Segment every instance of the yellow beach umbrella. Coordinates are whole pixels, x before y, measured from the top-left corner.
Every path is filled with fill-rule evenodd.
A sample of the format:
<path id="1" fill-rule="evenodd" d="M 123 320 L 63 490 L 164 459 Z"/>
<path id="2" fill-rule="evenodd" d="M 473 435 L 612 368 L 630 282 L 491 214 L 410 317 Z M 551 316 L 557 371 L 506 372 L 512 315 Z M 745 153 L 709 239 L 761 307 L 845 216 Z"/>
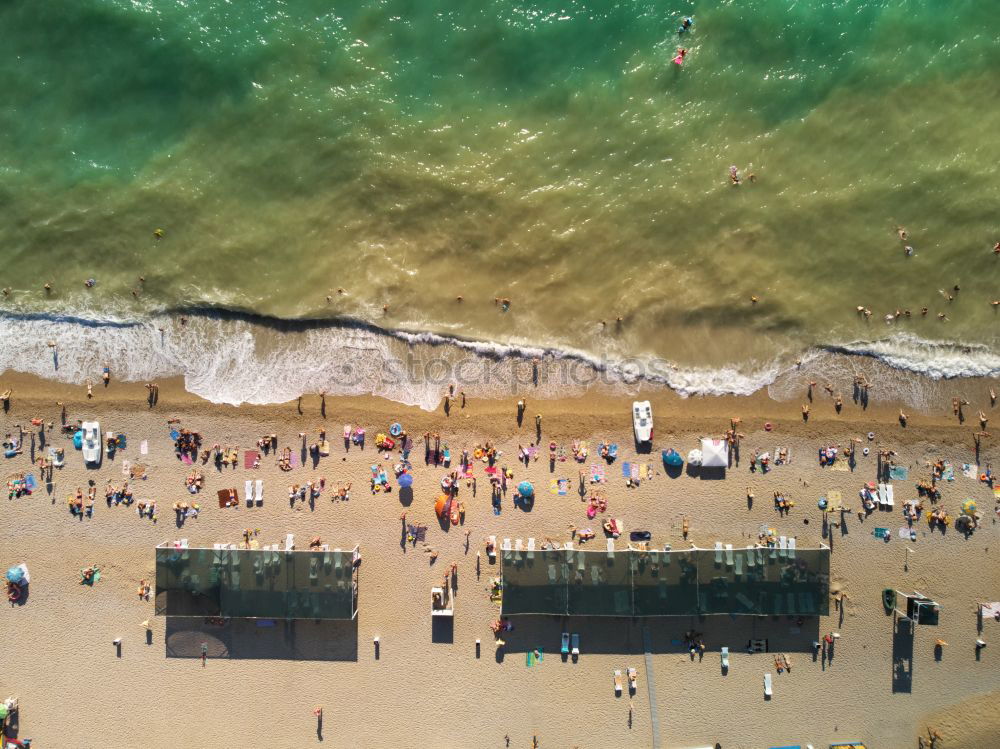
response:
<path id="1" fill-rule="evenodd" d="M 974 515 L 977 509 L 975 501 L 971 499 L 968 499 L 963 502 L 962 507 L 962 512 L 967 515 Z"/>

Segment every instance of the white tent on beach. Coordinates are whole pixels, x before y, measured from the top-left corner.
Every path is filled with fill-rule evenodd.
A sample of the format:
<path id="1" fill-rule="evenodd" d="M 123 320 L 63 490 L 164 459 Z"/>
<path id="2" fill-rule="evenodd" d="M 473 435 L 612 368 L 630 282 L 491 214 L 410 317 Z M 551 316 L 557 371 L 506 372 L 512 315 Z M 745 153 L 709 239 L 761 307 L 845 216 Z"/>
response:
<path id="1" fill-rule="evenodd" d="M 717 439 L 703 438 L 701 442 L 702 464 L 703 467 L 720 467 L 724 468 L 728 467 L 728 445 L 726 441 Z"/>

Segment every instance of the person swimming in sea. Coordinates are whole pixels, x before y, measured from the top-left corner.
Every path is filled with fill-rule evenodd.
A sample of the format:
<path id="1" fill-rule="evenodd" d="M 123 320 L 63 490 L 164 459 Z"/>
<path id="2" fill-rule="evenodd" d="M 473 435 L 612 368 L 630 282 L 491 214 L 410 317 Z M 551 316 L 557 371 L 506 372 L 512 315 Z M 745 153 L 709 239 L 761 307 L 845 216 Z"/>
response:
<path id="1" fill-rule="evenodd" d="M 678 30 L 678 34 L 682 34 L 690 30 L 693 25 L 693 18 L 689 17 L 684 17 L 681 24 Z"/>
<path id="2" fill-rule="evenodd" d="M 685 48 L 678 48 L 676 56 L 671 60 L 678 66 L 682 65 L 684 58 L 686 57 L 687 51 Z"/>
<path id="3" fill-rule="evenodd" d="M 732 185 L 738 185 L 742 182 L 739 174 L 738 169 L 734 164 L 729 167 L 729 175 Z"/>

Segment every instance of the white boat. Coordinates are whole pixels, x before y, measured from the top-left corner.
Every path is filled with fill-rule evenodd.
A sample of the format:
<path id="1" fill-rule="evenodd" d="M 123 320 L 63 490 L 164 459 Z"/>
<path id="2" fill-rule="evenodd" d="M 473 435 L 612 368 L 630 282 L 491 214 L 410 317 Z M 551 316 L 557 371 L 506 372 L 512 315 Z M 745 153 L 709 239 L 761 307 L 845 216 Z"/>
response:
<path id="1" fill-rule="evenodd" d="M 101 448 L 101 434 L 99 422 L 84 422 L 81 424 L 82 436 L 82 443 L 81 447 L 85 463 L 92 464 L 99 464 L 101 460 L 102 449 Z"/>
<path id="2" fill-rule="evenodd" d="M 651 443 L 653 438 L 653 420 L 651 408 L 649 401 L 637 402 L 632 403 L 633 413 L 633 422 L 636 441 L 640 444 L 647 443 Z"/>

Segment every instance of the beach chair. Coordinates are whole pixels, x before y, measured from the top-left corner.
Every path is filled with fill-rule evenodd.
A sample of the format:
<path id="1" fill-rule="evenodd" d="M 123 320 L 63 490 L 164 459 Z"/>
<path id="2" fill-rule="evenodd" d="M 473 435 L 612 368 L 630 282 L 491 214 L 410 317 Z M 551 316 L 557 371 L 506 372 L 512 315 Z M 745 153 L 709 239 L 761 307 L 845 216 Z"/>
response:
<path id="1" fill-rule="evenodd" d="M 527 557 L 529 560 L 534 559 L 535 553 L 535 538 L 529 538 L 527 542 Z"/>
<path id="2" fill-rule="evenodd" d="M 496 555 L 496 536 L 492 534 L 489 538 L 490 544 L 490 549 L 488 552 L 488 556 L 491 561 L 495 561 Z"/>
<path id="3" fill-rule="evenodd" d="M 721 647 L 721 665 L 724 672 L 728 672 L 729 668 L 729 650 L 728 646 Z"/>
<path id="4" fill-rule="evenodd" d="M 796 550 L 796 537 L 789 537 L 787 541 L 787 555 L 789 559 L 794 559 Z"/>
<path id="5" fill-rule="evenodd" d="M 580 652 L 579 649 L 580 637 L 578 633 L 573 633 L 571 636 L 571 655 L 578 656 Z"/>
<path id="6" fill-rule="evenodd" d="M 744 558 L 743 554 L 737 553 L 735 557 L 735 575 L 740 576 L 743 574 L 743 568 Z"/>
<path id="7" fill-rule="evenodd" d="M 294 548 L 294 534 L 290 533 L 286 535 L 285 547 L 285 551 L 288 552 L 292 551 Z"/>
<path id="8" fill-rule="evenodd" d="M 614 539 L 607 539 L 607 555 L 609 559 L 613 559 L 615 550 L 614 543 Z"/>
<path id="9" fill-rule="evenodd" d="M 769 698 L 772 697 L 772 678 L 770 672 L 764 673 L 764 690 L 765 698 Z"/>
<path id="10" fill-rule="evenodd" d="M 886 504 L 891 510 L 894 506 L 894 488 L 892 484 L 885 484 Z"/>
<path id="11" fill-rule="evenodd" d="M 259 479 L 255 483 L 255 497 L 257 506 L 263 506 L 263 481 Z"/>
<path id="12" fill-rule="evenodd" d="M 622 676 L 620 670 L 614 670 L 613 675 L 613 680 L 615 692 L 616 696 L 621 696 L 622 692 Z"/>
<path id="13" fill-rule="evenodd" d="M 503 541 L 501 549 L 505 552 L 510 552 L 512 547 L 511 546 L 511 539 L 506 537 Z"/>
<path id="14" fill-rule="evenodd" d="M 560 652 L 564 655 L 568 655 L 570 651 L 570 634 L 567 632 L 563 632 L 561 636 L 561 648 Z"/>
<path id="15" fill-rule="evenodd" d="M 787 536 L 779 536 L 779 540 L 778 545 L 779 553 L 778 551 L 780 557 L 785 557 L 787 550 Z"/>
<path id="16" fill-rule="evenodd" d="M 519 555 L 523 550 L 523 543 L 522 539 L 519 538 L 515 540 L 515 549 L 518 553 Z"/>
<path id="17" fill-rule="evenodd" d="M 752 547 L 746 547 L 746 560 L 748 568 L 753 568 L 755 565 L 756 554 L 756 550 Z"/>
<path id="18" fill-rule="evenodd" d="M 725 544 L 725 553 L 726 565 L 730 567 L 734 565 L 734 557 L 733 548 L 732 544 Z"/>
<path id="19" fill-rule="evenodd" d="M 886 484 L 880 483 L 878 486 L 878 501 L 880 506 L 884 509 L 888 506 Z"/>
<path id="20" fill-rule="evenodd" d="M 569 550 L 571 550 L 570 551 L 574 549 L 574 545 L 572 541 L 566 541 L 564 545 L 564 549 Z"/>
<path id="21" fill-rule="evenodd" d="M 246 503 L 248 507 L 252 507 L 254 502 L 253 487 L 253 482 L 250 480 L 245 480 L 245 487 Z"/>
<path id="22" fill-rule="evenodd" d="M 715 565 L 722 565 L 723 548 L 723 543 L 716 541 L 715 544 Z"/>
<path id="23" fill-rule="evenodd" d="M 548 564 L 548 577 L 550 584 L 557 584 L 557 572 L 555 564 Z"/>
<path id="24" fill-rule="evenodd" d="M 591 578 L 592 584 L 596 586 L 601 583 L 600 576 L 599 568 L 595 565 L 590 567 L 591 574 Z M 582 569 L 584 563 L 582 558 L 580 564 L 580 569 Z"/>
<path id="25" fill-rule="evenodd" d="M 637 689 L 637 670 L 633 667 L 628 667 L 626 671 L 630 693 L 634 693 Z"/>

